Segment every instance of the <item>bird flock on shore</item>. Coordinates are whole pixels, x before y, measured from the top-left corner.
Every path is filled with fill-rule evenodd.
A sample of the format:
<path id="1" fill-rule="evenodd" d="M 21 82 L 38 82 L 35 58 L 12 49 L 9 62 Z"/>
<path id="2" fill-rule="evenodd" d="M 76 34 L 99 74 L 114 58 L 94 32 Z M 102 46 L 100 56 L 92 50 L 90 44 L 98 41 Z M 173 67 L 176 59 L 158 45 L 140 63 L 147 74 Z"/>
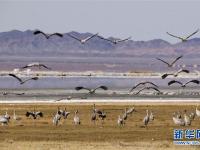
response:
<path id="1" fill-rule="evenodd" d="M 174 125 L 183 126 L 188 126 L 192 125 L 192 121 L 197 117 L 198 119 L 200 116 L 200 111 L 196 105 L 196 109 L 192 111 L 191 110 L 189 114 L 186 109 L 184 110 L 182 115 L 180 111 L 178 111 L 173 113 L 172 116 L 172 120 L 174 124 Z M 97 121 L 100 121 L 101 128 L 102 126 L 103 128 L 104 122 L 108 116 L 105 110 L 96 108 L 96 104 L 93 104 L 91 111 L 90 120 L 95 126 Z M 133 115 L 131 114 L 137 115 L 138 111 L 133 107 L 128 107 L 130 108 L 126 108 L 120 113 L 116 119 L 116 123 L 119 127 L 123 127 L 126 123 L 126 121 Z M 66 106 L 63 111 L 59 106 L 54 114 L 53 113 L 52 124 L 56 126 L 61 125 L 60 121 L 64 119 L 64 120 L 68 120 L 69 115 L 72 115 L 72 113 L 66 109 Z M 0 122 L 2 126 L 7 125 L 8 125 L 11 119 L 16 123 L 22 122 L 21 121 L 23 117 L 16 114 L 16 110 L 14 108 L 13 115 L 14 116 L 10 116 L 6 110 L 5 114 L 0 116 Z M 152 110 L 147 109 L 146 111 L 146 115 L 144 116 L 140 127 L 144 127 L 146 128 L 151 121 L 153 123 L 155 116 Z M 36 111 L 35 107 L 33 111 L 28 111 L 24 114 L 27 118 L 31 118 L 35 121 L 40 118 L 44 117 L 44 113 L 40 111 Z M 73 119 L 73 123 L 74 125 L 78 125 L 82 124 L 81 122 L 81 118 L 79 115 L 79 110 L 76 109 L 74 112 Z M 159 118 L 159 115 L 156 117 Z"/>

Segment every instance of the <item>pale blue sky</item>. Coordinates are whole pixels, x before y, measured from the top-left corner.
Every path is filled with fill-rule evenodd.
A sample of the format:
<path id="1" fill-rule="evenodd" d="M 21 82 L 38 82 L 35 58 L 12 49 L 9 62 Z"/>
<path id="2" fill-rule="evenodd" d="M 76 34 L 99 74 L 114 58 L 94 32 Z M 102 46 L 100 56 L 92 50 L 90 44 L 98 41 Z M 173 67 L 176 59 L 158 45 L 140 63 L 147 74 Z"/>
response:
<path id="1" fill-rule="evenodd" d="M 172 42 L 177 42 L 177 40 L 167 35 L 166 31 L 179 35 L 186 35 L 194 31 L 198 28 L 200 28 L 200 0 L 149 0 L 83 0 L 19 0 L 0 0 L 0 32 L 15 29 L 23 31 L 29 29 L 40 29 L 46 32 L 67 32 L 72 31 L 98 33 L 106 37 L 113 36 L 121 38 L 132 36 L 132 40 L 149 40 L 159 38 Z M 196 37 L 200 37 L 200 33 L 194 36 Z"/>

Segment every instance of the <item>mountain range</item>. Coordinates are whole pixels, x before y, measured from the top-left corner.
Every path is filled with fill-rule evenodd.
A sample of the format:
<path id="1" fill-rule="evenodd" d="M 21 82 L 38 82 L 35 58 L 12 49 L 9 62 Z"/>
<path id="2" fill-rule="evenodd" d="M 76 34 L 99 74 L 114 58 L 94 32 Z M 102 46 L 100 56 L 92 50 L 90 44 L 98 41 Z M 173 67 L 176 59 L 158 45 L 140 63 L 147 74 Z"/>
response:
<path id="1" fill-rule="evenodd" d="M 67 35 L 68 33 L 64 33 L 64 37 L 62 38 L 53 35 L 50 39 L 46 39 L 43 35 L 34 35 L 32 30 L 21 31 L 15 30 L 5 32 L 0 32 L 0 50 L 1 56 L 34 56 L 32 57 L 43 56 L 79 56 L 77 57 L 86 56 L 92 56 L 99 57 L 97 56 L 105 57 L 109 56 L 110 57 L 136 57 L 141 56 L 139 57 L 160 56 L 169 56 L 180 55 L 184 54 L 184 56 L 193 57 L 200 57 L 200 38 L 191 39 L 184 43 L 180 42 L 175 44 L 172 44 L 164 40 L 160 39 L 155 39 L 147 41 L 139 41 L 129 40 L 125 42 L 121 43 L 115 45 L 108 41 L 103 40 L 97 37 L 94 38 L 83 44 L 72 38 Z M 74 31 L 68 32 L 80 38 L 84 38 L 88 36 L 92 35 L 92 33 L 80 33 Z M 114 39 L 114 37 L 109 37 L 110 39 Z"/>

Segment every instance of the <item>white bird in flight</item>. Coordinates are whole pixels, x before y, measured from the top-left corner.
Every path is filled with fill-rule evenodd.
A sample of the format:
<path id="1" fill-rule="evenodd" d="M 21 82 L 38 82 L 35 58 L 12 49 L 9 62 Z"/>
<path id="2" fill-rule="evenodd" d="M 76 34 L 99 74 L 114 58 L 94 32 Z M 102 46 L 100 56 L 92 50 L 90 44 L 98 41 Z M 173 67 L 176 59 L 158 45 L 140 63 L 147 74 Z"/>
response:
<path id="1" fill-rule="evenodd" d="M 172 33 L 166 32 L 166 33 L 171 36 L 179 39 L 183 42 L 186 42 L 188 39 L 199 31 L 199 29 L 196 30 L 196 31 L 186 37 L 182 37 L 171 34 Z"/>
<path id="2" fill-rule="evenodd" d="M 74 39 L 78 41 L 82 44 L 84 44 L 89 40 L 93 38 L 99 34 L 97 32 L 96 34 L 86 37 L 88 38 L 81 39 L 73 35 L 68 33 L 68 37 L 69 36 Z"/>

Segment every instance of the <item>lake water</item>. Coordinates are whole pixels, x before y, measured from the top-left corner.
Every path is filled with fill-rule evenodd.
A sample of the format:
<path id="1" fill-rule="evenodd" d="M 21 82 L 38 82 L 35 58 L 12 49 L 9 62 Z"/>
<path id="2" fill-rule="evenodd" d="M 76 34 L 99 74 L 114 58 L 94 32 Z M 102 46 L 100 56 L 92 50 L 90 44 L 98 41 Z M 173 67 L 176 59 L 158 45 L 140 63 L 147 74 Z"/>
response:
<path id="1" fill-rule="evenodd" d="M 15 78 L 11 77 L 0 77 L 0 88 L 3 89 L 64 89 L 69 90 L 73 89 L 77 86 L 82 86 L 86 87 L 95 88 L 96 86 L 103 85 L 108 86 L 109 89 L 119 89 L 124 90 L 129 89 L 138 83 L 142 81 L 150 81 L 158 85 L 162 88 L 168 87 L 167 83 L 176 78 L 169 78 L 164 80 L 160 78 L 132 78 L 118 77 L 114 78 L 106 77 L 42 77 L 38 79 L 40 80 L 34 81 L 29 81 L 22 85 L 20 85 L 18 81 Z M 177 78 L 175 79 L 182 82 L 186 82 L 192 79 L 190 78 Z M 176 88 L 180 86 L 178 85 L 173 85 L 172 87 Z M 194 85 L 191 84 L 192 88 Z M 27 78 L 22 78 L 25 79 Z"/>

